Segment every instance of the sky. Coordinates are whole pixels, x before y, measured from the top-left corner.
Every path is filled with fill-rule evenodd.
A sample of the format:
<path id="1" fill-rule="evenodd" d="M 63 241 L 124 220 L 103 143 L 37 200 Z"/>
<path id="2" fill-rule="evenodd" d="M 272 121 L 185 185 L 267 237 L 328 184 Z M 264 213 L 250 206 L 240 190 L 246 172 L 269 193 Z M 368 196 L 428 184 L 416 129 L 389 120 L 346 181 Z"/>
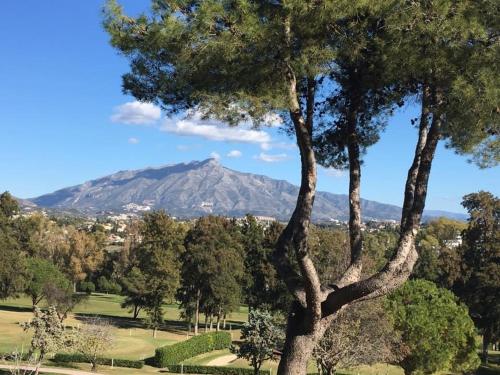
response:
<path id="1" fill-rule="evenodd" d="M 200 120 L 195 111 L 188 117 L 169 118 L 152 104 L 138 102 L 121 92 L 121 75 L 128 71 L 128 62 L 109 45 L 109 40 L 101 25 L 103 0 L 3 0 L 0 5 L 2 42 L 0 68 L 0 191 L 8 190 L 17 197 L 26 198 L 37 196 L 121 170 L 135 169 L 216 157 L 225 166 L 239 171 L 257 173 L 299 184 L 300 170 L 298 152 L 293 139 L 283 135 L 275 119 L 270 119 L 270 126 L 255 130 L 243 127 L 230 129 L 220 123 Z M 409 105 L 393 117 L 378 143 L 370 148 L 364 160 L 362 175 L 362 198 L 401 206 L 407 169 L 410 165 L 417 133 L 410 125 L 410 118 L 418 116 L 418 109 Z M 480 190 L 488 190 L 499 196 L 500 168 L 482 170 L 440 145 L 433 165 L 426 208 L 431 209 L 464 212 L 460 204 L 463 195 Z M 348 178 L 344 171 L 319 168 L 318 190 L 347 194 Z M 134 15 L 149 8 L 149 0 L 121 0 L 127 14 Z"/>

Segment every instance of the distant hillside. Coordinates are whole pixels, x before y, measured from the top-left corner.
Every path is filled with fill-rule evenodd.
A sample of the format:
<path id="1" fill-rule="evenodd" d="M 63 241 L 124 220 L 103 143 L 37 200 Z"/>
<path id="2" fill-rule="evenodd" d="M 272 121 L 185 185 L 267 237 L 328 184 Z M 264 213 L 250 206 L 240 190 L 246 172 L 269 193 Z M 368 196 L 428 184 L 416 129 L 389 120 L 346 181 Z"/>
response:
<path id="1" fill-rule="evenodd" d="M 298 193 L 298 187 L 284 180 L 277 180 L 261 175 L 239 172 L 226 168 L 213 159 L 208 159 L 203 161 L 198 161 L 132 171 L 121 171 L 114 174 L 32 199 L 30 201 L 41 207 L 65 210 L 74 209 L 91 214 L 103 211 L 121 212 L 132 211 L 138 212 L 154 209 L 164 209 L 171 214 L 180 217 L 195 217 L 210 213 L 231 216 L 241 216 L 247 213 L 258 215 L 275 217 L 282 220 L 288 219 L 292 213 Z M 314 206 L 313 217 L 314 221 L 327 221 L 331 219 L 347 220 L 348 214 L 348 199 L 346 195 L 318 192 Z M 401 207 L 366 200 L 362 200 L 363 219 L 400 219 Z M 452 218 L 464 219 L 465 215 L 443 212 L 427 211 L 426 216 L 446 216 Z"/>

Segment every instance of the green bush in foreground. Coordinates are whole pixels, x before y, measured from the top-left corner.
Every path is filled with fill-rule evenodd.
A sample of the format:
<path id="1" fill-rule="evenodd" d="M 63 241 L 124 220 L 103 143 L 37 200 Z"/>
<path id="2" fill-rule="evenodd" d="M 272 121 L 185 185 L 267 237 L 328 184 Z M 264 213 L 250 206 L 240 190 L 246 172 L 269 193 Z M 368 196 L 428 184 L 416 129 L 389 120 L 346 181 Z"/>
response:
<path id="1" fill-rule="evenodd" d="M 130 368 L 134 368 L 138 369 L 143 368 L 144 362 L 140 360 L 112 359 L 110 358 L 100 357 L 97 360 L 97 364 L 102 365 Z M 57 353 L 53 359 L 54 362 L 65 363 L 89 363 L 88 358 L 84 355 L 76 353 L 67 354 L 65 353 Z"/>
<path id="2" fill-rule="evenodd" d="M 428 374 L 443 370 L 450 370 L 461 373 L 468 373 L 474 371 L 480 364 L 475 341 L 475 329 L 466 307 L 458 303 L 457 298 L 453 293 L 445 289 L 439 288 L 431 282 L 423 280 L 413 280 L 407 282 L 397 290 L 388 296 L 386 308 L 394 320 L 394 327 L 402 333 L 402 341 L 401 358 L 398 363 L 404 370 L 406 374 Z"/>
<path id="3" fill-rule="evenodd" d="M 168 365 L 168 371 L 172 373 L 200 374 L 225 375 L 254 375 L 254 369 L 243 368 L 221 367 L 210 366 L 192 365 L 182 365 L 179 364 L 175 365 Z M 271 374 L 270 370 L 260 370 L 259 374 L 267 375 Z"/>
<path id="4" fill-rule="evenodd" d="M 231 335 L 227 332 L 215 332 L 193 337 L 191 339 L 168 346 L 166 346 L 156 349 L 155 354 L 155 362 L 158 367 L 165 367 L 177 364 L 185 360 L 201 354 L 215 350 L 226 349 L 231 346 Z"/>

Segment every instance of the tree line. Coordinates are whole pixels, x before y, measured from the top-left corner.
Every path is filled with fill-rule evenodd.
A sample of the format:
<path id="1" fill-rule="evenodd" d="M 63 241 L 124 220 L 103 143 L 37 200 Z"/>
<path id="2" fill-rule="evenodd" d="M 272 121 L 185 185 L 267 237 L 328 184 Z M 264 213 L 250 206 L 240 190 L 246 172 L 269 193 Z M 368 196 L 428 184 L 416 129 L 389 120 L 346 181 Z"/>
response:
<path id="1" fill-rule="evenodd" d="M 131 310 L 133 318 L 138 318 L 141 311 L 145 312 L 144 323 L 155 331 L 163 325 L 165 303 L 178 303 L 181 317 L 187 322 L 189 331 L 196 335 L 200 329 L 200 315 L 204 316 L 205 331 L 224 328 L 228 314 L 238 309 L 242 303 L 248 305 L 251 317 L 268 311 L 282 323 L 293 301 L 273 265 L 273 250 L 285 226 L 277 222 L 264 226 L 249 214 L 242 220 L 213 216 L 202 217 L 191 223 L 177 222 L 163 211 L 148 212 L 142 219 L 128 225 L 126 242 L 120 251 L 106 251 L 105 234 L 96 227 L 84 230 L 37 215 L 20 217 L 17 203 L 7 192 L 0 196 L 1 231 L 0 254 L 3 260 L 0 267 L 2 298 L 24 293 L 30 297 L 34 308 L 43 300 L 56 310 L 61 322 L 84 295 L 73 290 L 91 293 L 95 284 L 101 292 L 121 294 L 125 297 L 122 306 Z M 436 370 L 443 366 L 456 366 L 469 362 L 467 355 L 475 351 L 475 343 L 469 340 L 476 332 L 467 320 L 473 319 L 477 329 L 483 336 L 483 360 L 487 361 L 489 344 L 499 340 L 498 264 L 499 254 L 498 231 L 500 200 L 487 191 L 466 195 L 462 203 L 470 215 L 468 223 L 442 218 L 436 219 L 425 224 L 417 236 L 416 247 L 420 255 L 411 278 L 418 283 L 381 301 L 364 302 L 365 308 L 345 310 L 315 347 L 313 354 L 325 374 L 341 367 L 379 361 L 394 362 L 412 371 L 423 368 Z M 330 285 L 349 265 L 349 237 L 346 230 L 311 226 L 308 244 L 312 258 L 317 265 L 322 284 Z M 397 249 L 398 228 L 363 233 L 364 247 L 363 260 L 365 277 L 380 270 Z M 440 358 L 433 345 L 433 353 L 422 354 L 418 345 L 442 339 L 440 331 L 460 330 L 454 342 L 448 333 L 443 349 L 464 348 L 461 358 L 458 352 L 449 352 Z M 403 310 L 413 298 L 417 304 L 427 301 L 413 316 Z M 430 330 L 411 332 L 411 326 L 416 322 Z M 432 295 L 436 296 L 431 304 L 427 298 Z M 358 350 L 362 346 L 374 350 Z"/>

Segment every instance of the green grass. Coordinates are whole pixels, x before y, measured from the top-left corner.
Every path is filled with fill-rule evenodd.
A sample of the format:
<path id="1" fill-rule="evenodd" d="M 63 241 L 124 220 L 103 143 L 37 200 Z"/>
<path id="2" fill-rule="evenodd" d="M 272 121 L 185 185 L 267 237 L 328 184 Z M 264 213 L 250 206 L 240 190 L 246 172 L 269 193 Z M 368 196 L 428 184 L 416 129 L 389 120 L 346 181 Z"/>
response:
<path id="1" fill-rule="evenodd" d="M 83 303 L 77 306 L 72 314 L 64 323 L 69 326 L 78 326 L 88 315 L 101 315 L 109 318 L 115 326 L 114 333 L 114 345 L 102 356 L 108 356 L 127 359 L 142 359 L 153 356 L 155 348 L 166 345 L 186 339 L 186 325 L 179 320 L 179 310 L 177 305 L 171 304 L 164 304 L 166 324 L 157 334 L 157 338 L 153 338 L 152 331 L 144 327 L 141 319 L 135 320 L 131 319 L 131 315 L 127 310 L 119 307 L 123 300 L 123 296 L 100 294 L 93 294 Z M 30 342 L 30 336 L 21 329 L 19 323 L 27 321 L 32 318 L 31 303 L 27 297 L 0 301 L 0 352 L 7 352 L 22 349 L 26 352 Z M 348 370 L 340 371 L 343 375 L 402 375 L 403 371 L 399 367 L 381 364 L 373 366 L 363 366 Z M 127 375 L 150 374 L 158 374 L 161 370 L 147 366 L 142 369 L 111 368 L 106 366 L 100 366 L 99 372 L 106 374 L 122 374 Z M 220 350 L 194 357 L 184 362 L 185 364 L 200 365 L 205 365 L 216 358 L 230 354 L 229 350 Z M 247 319 L 248 310 L 246 306 L 242 306 L 238 311 L 229 315 L 228 319 L 233 325 L 233 339 L 239 338 L 238 326 Z M 483 366 L 478 370 L 477 375 L 500 375 L 500 365 L 492 364 L 488 366 Z M 251 368 L 246 360 L 238 359 L 228 365 L 232 367 L 238 367 Z M 263 369 L 272 369 L 275 374 L 278 364 L 274 361 L 268 361 L 263 365 Z M 500 352 L 492 352 L 492 362 L 499 362 Z M 75 367 L 85 370 L 89 370 L 89 364 L 76 364 Z M 307 370 L 311 372 L 317 371 L 312 361 Z M 140 319 L 145 316 L 141 312 Z M 0 375 L 7 372 L 0 371 Z M 203 323 L 200 331 L 203 332 Z"/>
<path id="2" fill-rule="evenodd" d="M 82 323 L 87 316 L 100 315 L 109 318 L 114 326 L 114 345 L 103 355 L 126 359 L 143 359 L 153 356 L 156 348 L 183 340 L 187 338 L 187 325 L 179 320 L 179 309 L 177 305 L 169 304 L 164 305 L 164 316 L 166 323 L 157 333 L 157 338 L 153 338 L 152 331 L 144 326 L 142 320 L 145 314 L 141 313 L 139 319 L 135 320 L 131 318 L 131 314 L 120 306 L 124 297 L 115 295 L 97 294 L 92 295 L 84 302 L 76 306 L 72 314 L 64 321 L 67 326 L 77 326 Z M 25 297 L 0 301 L 0 352 L 7 352 L 18 350 L 26 350 L 30 343 L 30 335 L 22 330 L 19 323 L 29 321 L 32 315 L 30 298 Z M 247 318 L 247 307 L 243 307 L 237 312 L 230 315 L 228 320 L 236 327 Z M 239 335 L 237 331 L 232 334 L 235 338 Z"/>

